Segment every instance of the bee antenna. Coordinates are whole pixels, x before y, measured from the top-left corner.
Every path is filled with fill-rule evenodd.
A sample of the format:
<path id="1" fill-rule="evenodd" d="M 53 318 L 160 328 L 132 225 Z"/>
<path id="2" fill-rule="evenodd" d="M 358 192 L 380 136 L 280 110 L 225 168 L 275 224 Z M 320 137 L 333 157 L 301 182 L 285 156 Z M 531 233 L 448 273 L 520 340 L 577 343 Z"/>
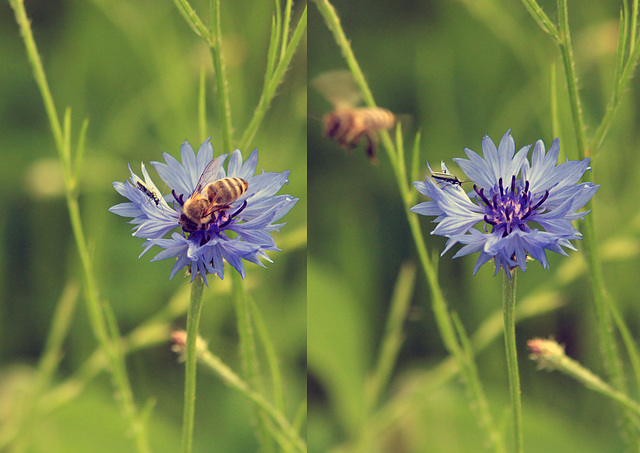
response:
<path id="1" fill-rule="evenodd" d="M 172 194 L 175 200 L 182 206 L 184 205 L 183 196 L 184 195 L 180 195 L 178 196 L 175 191 L 175 190 L 172 189 Z"/>

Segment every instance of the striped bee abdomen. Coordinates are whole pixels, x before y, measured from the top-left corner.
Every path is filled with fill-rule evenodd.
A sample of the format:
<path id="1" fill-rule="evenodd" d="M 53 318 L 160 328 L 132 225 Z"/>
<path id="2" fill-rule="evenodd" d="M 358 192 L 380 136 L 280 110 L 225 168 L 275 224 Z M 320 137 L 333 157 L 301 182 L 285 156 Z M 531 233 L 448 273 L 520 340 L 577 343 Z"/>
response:
<path id="1" fill-rule="evenodd" d="M 236 177 L 228 177 L 210 183 L 205 189 L 210 202 L 215 208 L 228 206 L 244 194 L 248 187 L 248 183 L 243 179 Z"/>

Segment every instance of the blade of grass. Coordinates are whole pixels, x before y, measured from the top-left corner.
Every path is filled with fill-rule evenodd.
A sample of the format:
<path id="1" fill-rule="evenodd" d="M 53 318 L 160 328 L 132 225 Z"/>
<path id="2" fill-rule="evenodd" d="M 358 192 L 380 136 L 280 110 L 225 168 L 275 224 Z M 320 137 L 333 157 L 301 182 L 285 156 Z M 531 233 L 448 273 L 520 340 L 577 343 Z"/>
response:
<path id="1" fill-rule="evenodd" d="M 216 43 L 213 39 L 209 30 L 204 24 L 187 0 L 174 0 L 175 5 L 184 18 L 187 23 L 198 36 L 205 40 L 210 47 L 216 45 Z"/>
<path id="2" fill-rule="evenodd" d="M 236 272 L 231 272 L 232 284 L 232 291 L 233 299 L 237 320 L 237 327 L 240 340 L 240 346 L 244 376 L 251 390 L 255 391 L 260 394 L 264 394 L 264 386 L 260 375 L 258 358 L 255 343 L 255 337 L 249 305 L 242 283 L 242 277 Z M 254 415 L 258 425 L 257 432 L 256 432 L 262 452 L 270 452 L 274 451 L 274 446 L 269 435 L 268 421 L 264 412 L 259 406 L 254 404 Z"/>
<path id="3" fill-rule="evenodd" d="M 222 131 L 222 142 L 224 153 L 231 153 L 233 150 L 232 133 L 232 120 L 227 78 L 225 66 L 223 61 L 221 40 L 222 36 L 220 14 L 220 0 L 210 0 L 213 41 L 214 45 L 210 45 L 210 49 L 212 57 L 218 108 Z"/>
<path id="4" fill-rule="evenodd" d="M 406 319 L 414 289 L 416 272 L 415 264 L 404 263 L 399 272 L 394 288 L 391 300 L 390 311 L 381 343 L 380 351 L 376 365 L 367 383 L 367 414 L 375 407 L 380 399 L 381 393 L 388 383 L 401 346 L 404 339 L 403 330 L 403 325 Z"/>
<path id="5" fill-rule="evenodd" d="M 384 132 L 380 136 L 394 171 L 410 228 L 422 267 L 431 292 L 431 302 L 440 335 L 449 353 L 453 355 L 461 369 L 466 369 L 467 364 L 443 294 L 438 282 L 436 269 L 429 255 L 420 226 L 418 217 L 410 211 L 412 198 L 410 185 L 406 178 L 405 162 L 397 156 L 404 156 L 404 151 L 395 151 L 388 134 Z M 314 0 L 317 6 L 343 55 L 367 105 L 375 108 L 376 105 L 370 90 L 341 25 L 339 18 L 335 10 L 328 0 Z M 474 378 L 473 373 L 463 373 L 464 377 Z M 473 384 L 481 388 L 481 383 L 477 382 Z M 398 146 L 402 146 L 402 142 L 398 142 Z M 472 385 L 466 381 L 466 385 Z"/>
<path id="6" fill-rule="evenodd" d="M 248 148 L 256 134 L 275 94 L 277 88 L 280 84 L 306 29 L 307 21 L 307 9 L 305 5 L 305 8 L 282 57 L 278 63 L 274 72 L 266 88 L 262 93 L 251 120 L 241 138 L 239 148 L 244 149 Z"/>
<path id="7" fill-rule="evenodd" d="M 461 342 L 467 362 L 467 367 L 463 371 L 476 376 L 470 376 L 466 379 L 470 384 L 469 388 L 474 394 L 473 399 L 476 403 L 473 408 L 478 414 L 480 427 L 487 433 L 489 442 L 493 447 L 496 453 L 502 453 L 506 452 L 505 446 L 502 436 L 495 423 L 491 414 L 486 396 L 482 387 L 477 385 L 480 381 L 479 375 L 475 362 L 475 355 L 470 341 L 467 335 L 463 325 L 457 314 L 453 313 L 452 318 Z"/>
<path id="8" fill-rule="evenodd" d="M 271 420 L 275 425 L 276 429 L 281 437 L 274 437 L 280 442 L 280 447 L 285 449 L 289 448 L 290 444 L 294 446 L 296 451 L 303 452 L 307 451 L 305 443 L 300 437 L 297 432 L 286 419 L 283 413 L 266 400 L 262 395 L 250 389 L 250 386 L 246 383 L 205 346 L 201 345 L 198 349 L 198 356 L 204 366 L 221 378 L 226 385 L 240 393 L 261 409 Z"/>
<path id="9" fill-rule="evenodd" d="M 200 142 L 204 142 L 208 137 L 206 122 L 206 69 L 203 64 L 200 69 L 199 87 L 198 104 L 198 131 L 200 139 Z"/>
<path id="10" fill-rule="evenodd" d="M 253 297 L 248 294 L 246 296 L 249 302 L 252 318 L 254 321 L 257 333 L 265 353 L 269 367 L 273 389 L 273 396 L 276 409 L 283 413 L 285 409 L 285 405 L 282 378 L 278 362 L 278 357 L 276 353 L 275 348 L 266 328 L 262 315 Z"/>
<path id="11" fill-rule="evenodd" d="M 70 151 L 71 121 L 70 109 L 66 110 L 63 129 L 60 123 L 37 48 L 22 0 L 10 0 L 11 4 L 25 44 L 28 58 L 34 72 L 34 77 L 42 95 L 59 158 L 62 165 L 65 185 L 65 196 L 74 238 L 82 264 L 85 297 L 91 326 L 94 334 L 109 360 L 110 368 L 119 398 L 117 399 L 122 406 L 125 418 L 132 427 L 139 426 L 139 417 L 122 357 L 118 345 L 120 338 L 110 336 L 105 313 L 108 302 L 100 298 L 95 275 L 82 223 L 76 186 L 77 174 L 72 174 L 73 165 Z M 142 453 L 149 451 L 148 441 L 141 431 L 135 431 L 135 440 L 138 451 Z M 80 136 L 79 145 L 84 144 L 83 131 Z M 78 155 L 82 156 L 84 151 L 80 150 Z M 81 171 L 76 165 L 75 171 Z"/>

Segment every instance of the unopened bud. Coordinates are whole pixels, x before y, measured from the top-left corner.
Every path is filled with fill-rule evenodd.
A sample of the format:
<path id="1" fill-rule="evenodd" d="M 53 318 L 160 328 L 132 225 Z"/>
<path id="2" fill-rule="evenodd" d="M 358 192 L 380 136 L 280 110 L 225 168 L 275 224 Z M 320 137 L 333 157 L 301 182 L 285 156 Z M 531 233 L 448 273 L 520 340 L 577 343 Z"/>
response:
<path id="1" fill-rule="evenodd" d="M 535 338 L 528 341 L 527 344 L 531 354 L 530 354 L 529 358 L 537 362 L 540 369 L 554 370 L 558 367 L 562 359 L 566 357 L 564 347 L 552 339 Z"/>

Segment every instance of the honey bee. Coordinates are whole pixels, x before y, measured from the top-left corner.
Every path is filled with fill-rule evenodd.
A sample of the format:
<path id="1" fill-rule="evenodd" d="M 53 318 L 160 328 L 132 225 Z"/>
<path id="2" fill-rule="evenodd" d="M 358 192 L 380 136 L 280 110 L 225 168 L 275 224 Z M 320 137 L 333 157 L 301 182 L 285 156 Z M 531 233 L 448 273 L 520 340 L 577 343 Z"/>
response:
<path id="1" fill-rule="evenodd" d="M 361 102 L 361 96 L 357 86 L 351 74 L 347 71 L 340 70 L 325 73 L 315 78 L 313 83 L 316 88 L 333 105 L 334 110 L 324 115 L 322 119 L 324 132 L 327 137 L 336 141 L 340 146 L 349 151 L 356 147 L 364 136 L 368 141 L 366 149 L 367 155 L 372 163 L 376 163 L 376 148 L 379 131 L 391 129 L 396 123 L 396 116 L 388 110 L 380 107 L 355 107 Z"/>
<path id="2" fill-rule="evenodd" d="M 231 204 L 244 194 L 248 187 L 248 182 L 238 177 L 229 177 L 216 180 L 223 158 L 219 157 L 210 162 L 205 168 L 197 183 L 193 193 L 183 204 L 183 211 L 180 215 L 179 222 L 184 231 L 191 232 L 207 229 L 210 224 L 218 218 L 220 212 L 229 208 Z M 242 206 L 234 215 L 240 212 L 246 205 L 246 200 Z"/>

